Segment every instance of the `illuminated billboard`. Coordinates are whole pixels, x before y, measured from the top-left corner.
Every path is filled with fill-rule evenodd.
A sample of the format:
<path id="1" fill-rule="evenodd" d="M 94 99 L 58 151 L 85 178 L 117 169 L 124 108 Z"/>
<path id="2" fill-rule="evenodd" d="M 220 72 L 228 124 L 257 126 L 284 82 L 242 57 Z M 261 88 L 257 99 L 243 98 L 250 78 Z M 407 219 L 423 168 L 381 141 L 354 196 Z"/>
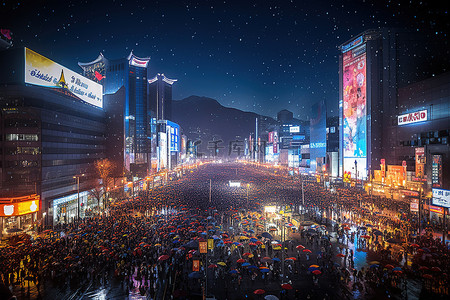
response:
<path id="1" fill-rule="evenodd" d="M 450 208 L 450 190 L 440 189 L 436 188 L 432 188 L 432 193 L 433 197 L 432 200 L 432 204 L 443 207 Z"/>
<path id="2" fill-rule="evenodd" d="M 428 119 L 427 109 L 415 112 L 401 115 L 398 116 L 398 125 L 403 125 L 420 122 L 429 120 Z"/>
<path id="3" fill-rule="evenodd" d="M 299 133 L 300 131 L 300 126 L 291 126 L 289 129 L 290 133 Z"/>
<path id="4" fill-rule="evenodd" d="M 103 106 L 103 89 L 101 85 L 79 74 L 64 67 L 41 55 L 25 47 L 25 83 L 45 87 L 57 89 L 68 92 L 73 96 L 89 104 L 102 108 Z"/>
<path id="5" fill-rule="evenodd" d="M 366 44 L 362 45 L 342 54 L 343 60 L 342 80 L 343 84 L 342 88 L 343 92 L 343 109 L 342 113 L 343 127 L 343 143 L 344 171 L 350 171 L 360 178 L 365 178 L 367 174 L 367 140 L 366 119 L 367 121 L 366 108 Z M 357 170 L 359 174 L 355 174 Z"/>
<path id="6" fill-rule="evenodd" d="M 38 198 L 36 198 L 36 200 L 25 201 L 12 203 L 8 204 L 0 204 L 0 217 L 4 217 L 19 216 L 31 213 L 37 212 L 39 209 L 40 204 Z"/>

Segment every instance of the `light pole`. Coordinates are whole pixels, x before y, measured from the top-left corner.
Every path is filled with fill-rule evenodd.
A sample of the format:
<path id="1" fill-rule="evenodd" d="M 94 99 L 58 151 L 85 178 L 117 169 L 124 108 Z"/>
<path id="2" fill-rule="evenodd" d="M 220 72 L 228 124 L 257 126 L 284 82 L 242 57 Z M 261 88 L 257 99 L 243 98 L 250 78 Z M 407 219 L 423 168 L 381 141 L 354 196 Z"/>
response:
<path id="1" fill-rule="evenodd" d="M 81 219 L 80 218 L 80 204 L 79 189 L 79 185 L 80 177 L 81 177 L 85 176 L 84 172 L 83 174 L 81 174 L 73 176 L 74 179 L 77 179 L 77 220 Z"/>
<path id="2" fill-rule="evenodd" d="M 247 185 L 247 210 L 249 206 L 249 188 L 250 184 L 248 182 Z"/>

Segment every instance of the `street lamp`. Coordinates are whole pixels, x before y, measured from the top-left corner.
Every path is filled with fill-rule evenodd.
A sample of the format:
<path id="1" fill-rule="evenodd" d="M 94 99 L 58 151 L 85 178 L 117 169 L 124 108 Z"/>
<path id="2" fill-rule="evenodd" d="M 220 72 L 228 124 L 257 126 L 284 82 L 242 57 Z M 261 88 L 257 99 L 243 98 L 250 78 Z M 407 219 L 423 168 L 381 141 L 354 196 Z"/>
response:
<path id="1" fill-rule="evenodd" d="M 80 177 L 84 177 L 85 176 L 84 172 L 83 174 L 81 174 L 73 176 L 74 179 L 77 179 L 77 220 L 81 219 L 80 218 L 80 206 L 79 187 L 79 183 Z"/>

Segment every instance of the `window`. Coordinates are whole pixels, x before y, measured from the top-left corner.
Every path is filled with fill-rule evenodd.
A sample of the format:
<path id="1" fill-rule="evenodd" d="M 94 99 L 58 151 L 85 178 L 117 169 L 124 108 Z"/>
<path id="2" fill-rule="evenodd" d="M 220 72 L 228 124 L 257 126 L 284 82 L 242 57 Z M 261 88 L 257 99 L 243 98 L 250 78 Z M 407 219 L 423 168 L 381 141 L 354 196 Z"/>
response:
<path id="1" fill-rule="evenodd" d="M 9 141 L 38 141 L 38 135 L 36 134 L 7 134 L 6 136 L 6 140 Z"/>

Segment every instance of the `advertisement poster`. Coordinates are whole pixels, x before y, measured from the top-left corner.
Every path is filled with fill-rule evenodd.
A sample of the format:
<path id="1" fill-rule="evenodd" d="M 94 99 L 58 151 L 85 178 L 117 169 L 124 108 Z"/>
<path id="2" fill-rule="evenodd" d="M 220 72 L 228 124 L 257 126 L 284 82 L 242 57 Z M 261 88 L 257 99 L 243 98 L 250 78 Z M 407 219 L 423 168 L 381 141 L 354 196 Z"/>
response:
<path id="1" fill-rule="evenodd" d="M 207 252 L 207 243 L 206 241 L 204 242 L 199 242 L 199 253 L 204 254 L 208 253 Z"/>
<path id="2" fill-rule="evenodd" d="M 433 198 L 432 199 L 432 204 L 443 207 L 450 208 L 450 190 L 441 189 L 435 188 L 433 188 L 432 191 Z"/>
<path id="3" fill-rule="evenodd" d="M 192 271 L 195 272 L 201 271 L 200 270 L 200 261 L 198 260 L 193 260 L 193 267 Z"/>
<path id="4" fill-rule="evenodd" d="M 103 106 L 103 86 L 75 72 L 64 67 L 41 55 L 25 47 L 25 83 L 46 87 L 64 90 L 79 99 L 94 106 L 102 108 Z"/>
<path id="5" fill-rule="evenodd" d="M 356 158 L 358 165 L 358 172 L 360 176 L 365 177 L 366 171 L 366 147 L 367 143 L 366 132 L 366 63 L 366 45 L 364 44 L 343 54 L 343 68 L 342 72 L 343 76 L 343 114 L 342 118 L 343 122 L 343 142 L 344 170 L 351 171 Z"/>
<path id="6" fill-rule="evenodd" d="M 419 210 L 419 206 L 418 199 L 412 199 L 410 205 L 410 211 L 413 212 L 418 212 Z"/>
<path id="7" fill-rule="evenodd" d="M 425 164 L 426 162 L 425 151 L 424 147 L 416 147 L 415 150 L 415 177 L 418 178 L 423 179 L 424 177 Z"/>

